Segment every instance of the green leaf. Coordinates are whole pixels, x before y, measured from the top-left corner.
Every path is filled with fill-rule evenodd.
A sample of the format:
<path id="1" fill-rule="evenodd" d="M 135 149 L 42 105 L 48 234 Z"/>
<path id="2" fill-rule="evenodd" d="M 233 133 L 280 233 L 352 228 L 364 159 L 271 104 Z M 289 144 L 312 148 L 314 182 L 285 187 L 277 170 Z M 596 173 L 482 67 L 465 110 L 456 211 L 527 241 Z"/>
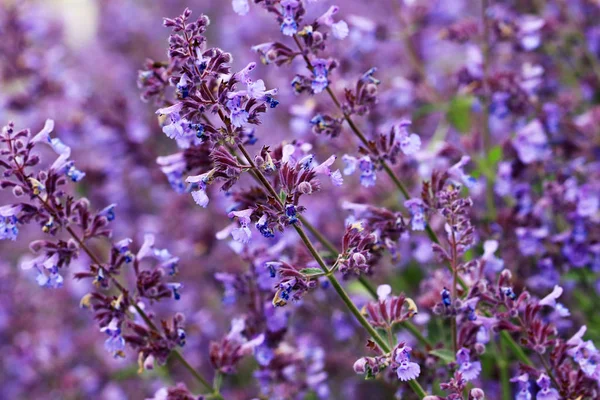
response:
<path id="1" fill-rule="evenodd" d="M 446 115 L 447 119 L 455 129 L 462 133 L 468 133 L 471 129 L 471 111 L 474 100 L 473 96 L 457 96 L 451 100 Z"/>
<path id="2" fill-rule="evenodd" d="M 285 203 L 286 201 L 287 195 L 285 191 L 283 190 L 281 190 L 279 196 L 282 203 Z"/>
<path id="3" fill-rule="evenodd" d="M 455 356 L 453 352 L 449 349 L 434 349 L 429 352 L 430 354 L 435 356 L 439 358 L 448 364 L 454 362 L 455 362 Z"/>
<path id="4" fill-rule="evenodd" d="M 502 159 L 503 155 L 503 151 L 501 146 L 498 145 L 491 148 L 489 153 L 488 156 L 488 165 L 490 166 L 494 166 Z"/>
<path id="5" fill-rule="evenodd" d="M 299 271 L 301 273 L 308 276 L 318 275 L 322 275 L 323 273 L 323 271 L 319 268 L 305 268 Z"/>

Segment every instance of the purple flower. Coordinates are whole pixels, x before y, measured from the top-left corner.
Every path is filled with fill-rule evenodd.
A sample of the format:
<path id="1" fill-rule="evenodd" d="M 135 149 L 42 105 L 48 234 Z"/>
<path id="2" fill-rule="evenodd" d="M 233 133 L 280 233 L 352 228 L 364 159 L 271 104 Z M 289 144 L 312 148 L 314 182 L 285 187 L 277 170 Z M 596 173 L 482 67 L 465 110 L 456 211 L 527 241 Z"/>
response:
<path id="1" fill-rule="evenodd" d="M 47 143 L 51 143 L 51 138 L 50 140 L 49 134 L 53 131 L 54 127 L 54 120 L 48 118 L 45 122 L 44 126 L 40 132 L 36 134 L 33 138 L 31 138 L 30 142 L 36 144 L 34 143 L 42 142 Z"/>
<path id="2" fill-rule="evenodd" d="M 405 207 L 406 207 L 411 215 L 411 228 L 417 231 L 421 231 L 425 229 L 426 223 L 424 209 L 424 204 L 422 200 L 417 198 L 413 198 L 408 200 L 404 202 Z"/>
<path id="3" fill-rule="evenodd" d="M 241 127 L 246 124 L 249 118 L 249 114 L 241 105 L 241 101 L 242 97 L 238 95 L 234 95 L 233 98 L 229 99 L 226 104 L 228 109 L 230 110 L 230 117 L 232 125 L 236 127 Z"/>
<path id="4" fill-rule="evenodd" d="M 477 183 L 477 180 L 463 171 L 464 166 L 470 162 L 470 156 L 463 156 L 459 161 L 448 170 L 450 176 L 464 183 L 469 189 L 473 189 Z"/>
<path id="5" fill-rule="evenodd" d="M 176 86 L 177 92 L 179 98 L 184 99 L 188 97 L 189 95 L 189 89 L 190 89 L 187 77 L 188 76 L 184 73 L 180 78 L 180 79 Z"/>
<path id="6" fill-rule="evenodd" d="M 105 349 L 109 352 L 115 357 L 124 357 L 125 339 L 121 335 L 121 330 L 119 326 L 119 322 L 116 318 L 112 318 L 109 324 L 101 328 L 100 331 L 106 333 L 109 337 L 105 342 Z"/>
<path id="7" fill-rule="evenodd" d="M 26 270 L 34 268 L 37 270 L 37 274 L 36 280 L 39 286 L 47 288 L 52 288 L 56 289 L 62 287 L 63 283 L 63 277 L 58 272 L 58 266 L 59 256 L 57 252 L 51 256 L 47 254 L 43 254 L 35 258 L 23 261 L 21 264 L 21 269 Z"/>
<path id="8" fill-rule="evenodd" d="M 169 183 L 175 192 L 180 193 L 184 193 L 186 188 L 183 178 L 183 174 L 187 167 L 183 153 L 176 153 L 171 155 L 159 157 L 156 160 L 157 164 L 160 165 L 161 170 L 167 177 Z"/>
<path id="9" fill-rule="evenodd" d="M 17 238 L 19 231 L 17 227 L 18 218 L 18 214 L 22 208 L 21 206 L 11 205 L 7 205 L 0 208 L 0 240 L 10 240 L 14 241 Z"/>
<path id="10" fill-rule="evenodd" d="M 117 205 L 115 204 L 111 204 L 106 207 L 98 212 L 98 216 L 102 216 L 106 218 L 109 222 L 114 220 L 116 218 L 115 209 Z"/>
<path id="11" fill-rule="evenodd" d="M 214 170 L 209 171 L 209 172 L 195 176 L 190 176 L 186 178 L 186 182 L 190 184 L 188 189 L 192 195 L 195 202 L 202 207 L 206 208 L 209 202 L 209 199 L 206 193 L 206 185 L 212 175 Z"/>
<path id="12" fill-rule="evenodd" d="M 533 15 L 525 15 L 518 20 L 519 36 L 519 40 L 521 45 L 524 50 L 529 51 L 534 50 L 540 45 L 541 41 L 541 37 L 540 32 L 541 28 L 545 25 L 545 21 L 543 19 Z"/>
<path id="13" fill-rule="evenodd" d="M 536 382 L 540 389 L 536 396 L 536 400 L 559 400 L 560 398 L 558 391 L 555 389 L 550 387 L 551 385 L 551 380 L 546 374 L 542 373 Z"/>
<path id="14" fill-rule="evenodd" d="M 334 22 L 333 17 L 339 10 L 339 7 L 334 5 L 329 8 L 324 14 L 317 19 L 317 23 L 325 25 L 331 27 L 332 33 L 335 38 L 340 40 L 346 38 L 349 32 L 348 24 L 344 21 Z"/>
<path id="15" fill-rule="evenodd" d="M 419 364 L 410 361 L 410 351 L 412 350 L 409 346 L 402 345 L 394 350 L 394 361 L 398 364 L 396 372 L 398 377 L 401 381 L 407 381 L 416 379 L 420 374 L 420 368 Z"/>
<path id="16" fill-rule="evenodd" d="M 239 223 L 239 227 L 235 228 L 231 231 L 231 235 L 234 240 L 243 244 L 248 243 L 252 235 L 250 230 L 248 226 L 251 222 L 250 217 L 254 210 L 252 209 L 247 209 L 239 211 L 233 211 L 228 214 L 229 218 L 237 218 Z"/>
<path id="17" fill-rule="evenodd" d="M 274 236 L 273 230 L 268 226 L 268 221 L 267 214 L 263 214 L 260 219 L 259 219 L 255 225 L 257 229 L 264 237 L 269 238 L 273 238 Z"/>
<path id="18" fill-rule="evenodd" d="M 292 36 L 297 33 L 298 26 L 295 17 L 295 11 L 299 4 L 298 0 L 282 0 L 281 5 L 283 8 L 283 20 L 280 29 L 282 33 L 287 36 Z"/>
<path id="19" fill-rule="evenodd" d="M 311 87 L 314 94 L 320 93 L 327 88 L 329 82 L 328 78 L 329 68 L 329 64 L 327 60 L 323 59 L 316 59 L 312 61 L 313 73 L 313 78 L 311 82 Z"/>
<path id="20" fill-rule="evenodd" d="M 529 377 L 527 373 L 518 376 L 511 379 L 511 382 L 517 382 L 519 387 L 519 391 L 514 399 L 518 400 L 531 400 L 532 396 L 529 390 L 530 385 L 529 381 Z"/>
<path id="21" fill-rule="evenodd" d="M 542 306 L 549 306 L 554 308 L 557 304 L 557 299 L 561 296 L 563 292 L 563 288 L 557 285 L 556 285 L 551 293 L 547 295 L 547 296 L 540 300 L 538 304 Z"/>
<path id="22" fill-rule="evenodd" d="M 459 366 L 459 370 L 466 381 L 470 381 L 476 379 L 479 375 L 482 369 L 481 362 L 477 361 L 470 362 L 470 349 L 462 348 L 458 350 L 456 355 L 456 359 Z"/>
<path id="23" fill-rule="evenodd" d="M 514 230 L 518 239 L 518 245 L 520 250 L 523 255 L 528 256 L 538 254 L 544 251 L 544 247 L 542 241 L 543 238 L 547 237 L 549 231 L 544 227 L 535 229 L 531 228 L 519 227 Z"/>
<path id="24" fill-rule="evenodd" d="M 547 159 L 551 154 L 546 135 L 544 131 L 543 126 L 540 121 L 536 119 L 517 131 L 516 135 L 512 142 L 513 145 L 518 154 L 520 160 L 525 164 L 529 164 L 535 161 L 542 161 Z"/>
<path id="25" fill-rule="evenodd" d="M 341 173 L 339 169 L 333 172 L 331 170 L 329 167 L 335 162 L 337 156 L 332 155 L 324 162 L 313 169 L 316 174 L 324 174 L 330 177 L 332 183 L 336 186 L 341 186 L 343 183 L 343 178 Z"/>
<path id="26" fill-rule="evenodd" d="M 172 139 L 180 140 L 185 138 L 190 135 L 189 121 L 179 116 L 183 105 L 182 103 L 177 103 L 169 107 L 159 109 L 155 112 L 160 116 L 166 116 L 168 124 L 164 125 L 162 129 L 166 136 Z"/>
<path id="27" fill-rule="evenodd" d="M 371 187 L 375 185 L 376 179 L 375 166 L 368 155 L 361 157 L 358 161 L 358 166 L 361 172 L 360 181 L 363 186 L 367 187 Z"/>
<path id="28" fill-rule="evenodd" d="M 597 214 L 598 210 L 600 206 L 600 200 L 598 191 L 594 189 L 591 185 L 587 184 L 580 187 L 577 194 L 577 214 L 582 217 L 591 217 Z"/>
<path id="29" fill-rule="evenodd" d="M 346 154 L 342 157 L 342 161 L 346 164 L 343 171 L 344 175 L 352 175 L 356 170 L 356 166 L 357 168 L 358 160 L 354 157 Z"/>
<path id="30" fill-rule="evenodd" d="M 513 188 L 512 175 L 512 162 L 499 162 L 498 165 L 498 169 L 494 189 L 496 193 L 500 196 L 505 196 L 511 193 Z"/>
<path id="31" fill-rule="evenodd" d="M 405 155 L 412 155 L 416 153 L 420 150 L 421 146 L 421 140 L 419 136 L 415 134 L 408 131 L 408 127 L 411 125 L 411 121 L 405 120 L 398 125 L 394 127 L 396 134 L 397 139 L 399 140 L 400 148 Z"/>
<path id="32" fill-rule="evenodd" d="M 485 261 L 485 268 L 489 273 L 494 274 L 499 273 L 504 267 L 504 261 L 494 255 L 498 248 L 498 242 L 494 240 L 489 240 L 484 242 L 484 253 L 481 259 Z"/>
<path id="33" fill-rule="evenodd" d="M 250 8 L 249 7 L 248 0 L 232 0 L 232 5 L 233 11 L 239 15 L 244 15 L 248 14 Z"/>
<path id="34" fill-rule="evenodd" d="M 182 295 L 178 292 L 183 288 L 183 285 L 180 283 L 167 283 L 167 287 L 171 290 L 173 294 L 173 298 L 176 300 L 180 300 L 181 296 Z"/>

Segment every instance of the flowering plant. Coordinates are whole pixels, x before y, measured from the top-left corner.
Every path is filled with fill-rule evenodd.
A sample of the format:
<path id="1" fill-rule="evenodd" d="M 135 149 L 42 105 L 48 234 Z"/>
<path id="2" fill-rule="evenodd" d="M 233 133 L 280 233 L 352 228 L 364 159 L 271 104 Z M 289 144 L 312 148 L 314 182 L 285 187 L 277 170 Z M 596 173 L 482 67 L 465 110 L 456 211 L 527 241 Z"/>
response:
<path id="1" fill-rule="evenodd" d="M 212 23 L 207 14 L 194 15 L 189 8 L 162 23 L 170 31 L 166 59 L 155 56 L 153 35 L 139 41 L 150 57 L 139 67 L 126 38 L 155 31 L 153 14 L 169 12 L 157 4 L 146 11 L 129 1 L 101 3 L 99 60 L 112 60 L 131 79 L 120 88 L 81 82 L 108 72 L 66 46 L 60 33 L 43 36 L 29 25 L 32 10 L 3 4 L 0 29 L 10 39 L 2 44 L 0 79 L 9 90 L 0 97 L 1 111 L 42 129 L 31 130 L 9 121 L 0 133 L 0 239 L 3 243 L 0 269 L 8 285 L 33 294 L 18 305 L 18 291 L 1 293 L 0 325 L 8 360 L 26 363 L 27 372 L 12 368 L 0 386 L 14 397 L 46 398 L 45 387 L 61 370 L 49 371 L 47 366 L 60 363 L 70 378 L 52 389 L 62 397 L 185 399 L 301 399 L 351 398 L 487 399 L 594 399 L 600 395 L 600 354 L 594 344 L 600 334 L 594 311 L 598 301 L 600 258 L 600 181 L 598 151 L 599 30 L 593 25 L 600 8 L 595 2 L 531 2 L 524 5 L 462 1 L 442 6 L 432 1 L 390 1 L 394 16 L 353 0 L 341 7 L 314 0 L 232 0 L 231 12 Z M 75 299 L 92 314 L 93 324 L 74 311 L 50 316 L 56 334 L 45 339 L 65 360 L 36 348 L 33 333 L 49 329 L 18 320 L 18 310 L 39 305 L 36 295 L 61 305 Z M 93 346 L 100 336 L 105 352 L 70 352 L 61 340 L 63 330 Z M 235 22 L 218 39 L 229 52 L 213 44 L 211 31 L 223 21 Z M 125 6 L 148 18 L 148 24 L 116 18 Z M 32 100 L 19 91 L 24 87 L 37 90 Z M 69 65 L 87 65 L 85 71 L 69 71 Z M 63 53 L 53 59 L 52 45 Z M 138 360 L 130 375 L 129 359 Z M 93 371 L 93 383 L 82 378 Z M 247 62 L 237 62 L 250 49 Z"/>

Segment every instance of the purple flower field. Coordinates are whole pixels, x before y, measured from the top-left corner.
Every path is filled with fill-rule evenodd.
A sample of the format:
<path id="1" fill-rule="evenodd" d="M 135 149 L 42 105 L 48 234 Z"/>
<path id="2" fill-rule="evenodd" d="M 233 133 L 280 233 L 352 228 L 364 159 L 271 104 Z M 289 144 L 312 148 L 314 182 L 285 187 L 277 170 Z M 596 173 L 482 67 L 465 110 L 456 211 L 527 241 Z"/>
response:
<path id="1" fill-rule="evenodd" d="M 0 9 L 0 400 L 139 400 L 377 400 L 381 399 L 470 400 L 600 400 L 600 203 L 600 0 L 373 0 L 3 0 Z"/>

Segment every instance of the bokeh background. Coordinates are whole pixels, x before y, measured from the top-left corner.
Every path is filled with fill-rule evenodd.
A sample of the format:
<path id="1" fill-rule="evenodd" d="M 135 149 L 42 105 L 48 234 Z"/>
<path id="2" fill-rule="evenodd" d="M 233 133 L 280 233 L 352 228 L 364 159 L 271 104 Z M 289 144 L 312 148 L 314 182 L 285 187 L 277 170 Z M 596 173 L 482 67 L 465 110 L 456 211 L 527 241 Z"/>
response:
<path id="1" fill-rule="evenodd" d="M 188 6 L 195 16 L 204 12 L 212 19 L 207 35 L 210 46 L 218 46 L 233 54 L 233 72 L 258 59 L 251 46 L 281 37 L 274 19 L 257 7 L 247 17 L 236 16 L 227 0 L 0 0 L 0 122 L 15 121 L 17 127 L 40 131 L 47 117 L 56 120 L 55 134 L 73 149 L 72 158 L 88 176 L 77 186 L 77 194 L 89 197 L 95 209 L 118 203 L 114 237 L 131 237 L 139 246 L 145 232 L 155 233 L 159 244 L 181 258 L 179 280 L 185 284 L 182 300 L 159 306 L 157 313 L 184 312 L 188 342 L 184 350 L 187 359 L 209 377 L 212 373 L 208 358 L 208 343 L 227 334 L 232 318 L 245 312 L 245 298 L 231 299 L 232 292 L 214 273 L 244 274 L 250 263 L 233 252 L 229 243 L 215 239 L 215 233 L 226 226 L 227 196 L 214 190 L 208 210 L 195 206 L 190 196 L 175 194 L 156 163 L 156 157 L 176 152 L 176 145 L 164 136 L 155 116 L 156 105 L 140 101 L 136 80 L 146 58 L 165 60 L 169 31 L 162 26 L 162 17 L 176 17 Z M 393 0 L 343 0 L 341 14 L 351 28 L 347 40 L 331 44 L 327 51 L 341 60 L 333 86 L 336 91 L 353 86 L 363 72 L 378 65 L 379 106 L 361 121 L 367 133 L 388 132 L 391 124 L 409 116 L 428 151 L 398 166 L 399 175 L 407 175 L 411 189 L 434 169 L 450 166 L 464 153 L 477 153 L 479 117 L 476 101 L 459 93 L 458 72 L 481 61 L 471 46 L 445 40 L 440 33 L 460 16 L 478 18 L 478 1 L 404 1 L 412 17 L 424 23 L 416 38 L 426 71 L 416 71 L 406 50 L 405 34 Z M 88 260 L 82 255 L 65 275 L 65 287 L 55 290 L 38 288 L 33 275 L 19 268 L 19 263 L 29 252 L 29 241 L 41 234 L 33 226 L 22 231 L 17 242 L 0 242 L 0 399 L 150 399 L 160 387 L 184 381 L 191 390 L 197 389 L 186 372 L 174 363 L 139 375 L 135 354 L 116 360 L 103 348 L 104 336 L 98 329 L 89 312 L 77 307 L 89 284 L 68 279 L 75 272 L 86 269 Z M 294 315 L 286 340 L 306 365 L 318 365 L 326 371 L 333 399 L 391 398 L 397 388 L 358 380 L 351 367 L 364 348 L 364 337 L 331 291 L 317 290 L 299 304 L 290 305 Z M 253 76 L 264 79 L 267 87 L 279 87 L 280 107 L 266 115 L 263 126 L 257 128 L 258 146 L 292 139 L 311 142 L 320 160 L 332 154 L 356 153 L 357 143 L 348 135 L 336 140 L 313 134 L 309 118 L 329 105 L 326 99 L 294 95 L 289 83 L 296 72 L 306 72 L 301 62 L 282 68 L 259 66 Z M 320 231 L 338 244 L 347 214 L 339 206 L 345 201 L 368 201 L 397 210 L 401 200 L 385 178 L 372 189 L 359 191 L 358 177 L 346 177 L 348 184 L 333 191 L 330 186 L 310 198 L 307 218 L 319 226 Z M 379 263 L 374 283 L 390 283 L 396 291 L 404 290 L 424 307 L 433 306 L 446 276 L 439 269 L 435 274 L 438 286 L 424 286 L 416 298 L 426 268 L 433 263 L 429 241 L 416 238 L 404 242 L 399 260 L 387 256 Z M 570 69 L 559 68 L 557 58 L 514 53 L 514 43 L 501 43 L 495 50 L 495 63 L 518 70 L 524 59 L 543 64 L 550 73 L 545 88 L 553 97 L 560 83 L 573 103 L 594 102 L 594 84 L 570 75 Z M 226 378 L 227 399 L 249 399 L 260 393 L 256 381 L 250 380 L 257 364 L 249 360 L 240 365 L 240 374 Z M 539 282 L 534 264 L 523 262 L 516 250 L 517 237 L 506 235 L 504 261 L 524 276 Z M 583 294 L 572 310 L 574 320 L 592 319 L 587 333 L 598 338 L 598 316 L 591 312 L 595 304 Z M 506 119 L 492 119 L 492 133 L 498 143 L 510 137 Z M 484 389 L 489 393 L 499 390 L 494 378 L 494 359 L 486 359 L 483 368 L 492 377 Z M 334 2 L 324 0 L 311 4 L 307 21 L 322 14 Z M 526 13 L 536 12 L 534 2 L 506 1 L 506 5 Z M 431 86 L 439 93 L 450 93 L 443 104 L 432 107 Z M 363 304 L 367 298 L 352 282 L 348 288 L 357 304 Z M 421 327 L 428 323 L 428 313 L 423 311 L 415 322 Z M 547 293 L 553 284 L 540 284 L 533 293 Z M 316 399 L 319 394 L 302 388 L 303 398 Z M 598 54 L 598 42 L 589 41 L 590 50 Z M 0 206 L 11 197 L 0 190 Z M 487 236 L 501 236 L 492 224 Z M 482 204 L 482 194 L 476 191 L 472 195 Z M 598 16 L 598 6 L 589 1 L 590 6 Z M 107 250 L 100 242 L 95 244 L 98 251 Z"/>

